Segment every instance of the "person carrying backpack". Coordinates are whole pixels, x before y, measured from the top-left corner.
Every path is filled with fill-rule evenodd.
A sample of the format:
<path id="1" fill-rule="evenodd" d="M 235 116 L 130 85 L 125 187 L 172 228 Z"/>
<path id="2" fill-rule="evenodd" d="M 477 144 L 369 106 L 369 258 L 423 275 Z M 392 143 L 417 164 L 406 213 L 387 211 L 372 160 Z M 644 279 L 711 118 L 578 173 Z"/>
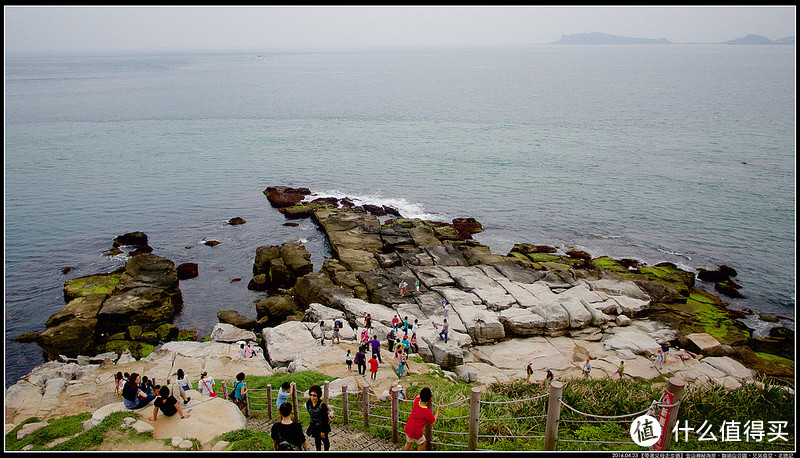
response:
<path id="1" fill-rule="evenodd" d="M 301 424 L 293 421 L 291 417 L 292 411 L 292 403 L 286 402 L 280 405 L 279 409 L 280 417 L 280 421 L 274 423 L 271 432 L 271 437 L 273 441 L 273 449 L 279 451 L 299 451 L 303 450 L 308 451 L 308 445 Z"/>

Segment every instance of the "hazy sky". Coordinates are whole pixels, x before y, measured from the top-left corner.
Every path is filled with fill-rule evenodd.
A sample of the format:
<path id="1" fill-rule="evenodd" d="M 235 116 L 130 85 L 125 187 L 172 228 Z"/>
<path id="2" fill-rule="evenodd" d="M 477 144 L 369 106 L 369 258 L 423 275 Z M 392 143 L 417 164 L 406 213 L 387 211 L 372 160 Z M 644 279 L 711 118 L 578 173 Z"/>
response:
<path id="1" fill-rule="evenodd" d="M 645 7 L 612 6 L 532 7 L 445 6 L 425 7 L 346 6 L 250 7 L 201 6 L 178 7 L 129 6 L 83 7 L 31 6 L 4 6 L 5 51 L 57 50 L 260 48 L 491 45 L 549 43 L 560 39 L 563 34 L 594 32 L 643 38 L 665 38 L 673 43 L 726 41 L 750 34 L 762 35 L 772 40 L 795 35 L 795 6 L 738 6 L 716 7 L 667 6 Z"/>

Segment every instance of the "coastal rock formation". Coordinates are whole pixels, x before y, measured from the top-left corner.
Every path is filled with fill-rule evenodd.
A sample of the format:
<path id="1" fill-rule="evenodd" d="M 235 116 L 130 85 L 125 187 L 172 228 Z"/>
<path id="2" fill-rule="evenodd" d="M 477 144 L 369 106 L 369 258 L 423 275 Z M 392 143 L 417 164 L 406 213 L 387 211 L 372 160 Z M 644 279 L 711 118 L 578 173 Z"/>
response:
<path id="1" fill-rule="evenodd" d="M 652 317 L 676 328 L 681 336 L 702 331 L 713 334 L 724 344 L 740 350 L 730 352 L 733 357 L 753 359 L 753 354 L 740 349 L 752 342 L 750 332 L 718 298 L 696 287 L 694 274 L 669 263 L 648 266 L 633 260 L 617 260 L 607 257 L 593 259 L 572 247 L 563 252 L 547 245 L 516 244 L 507 255 L 495 254 L 470 236 L 483 228 L 473 218 L 458 218 L 449 223 L 397 217 L 380 222 L 378 210 L 355 206 L 347 199 L 318 201 L 298 201 L 294 207 L 304 207 L 303 214 L 316 223 L 328 239 L 334 258 L 326 260 L 321 270 L 300 276 L 290 291 L 299 307 L 306 308 L 315 303 L 342 312 L 352 329 L 358 330 L 366 313 L 371 313 L 380 333 L 389 326 L 394 314 L 420 320 L 420 354 L 427 362 L 443 363 L 449 370 L 469 348 L 500 342 L 517 337 L 574 335 L 584 331 L 600 339 L 600 332 L 612 326 L 627 326 L 644 317 Z M 451 304 L 449 322 L 453 343 L 447 357 L 437 346 L 438 331 L 443 319 L 440 303 L 444 298 Z M 650 350 L 637 347 L 624 350 L 647 354 Z M 404 280 L 410 286 L 404 295 L 400 286 Z M 420 291 L 412 290 L 417 281 Z"/>
<path id="2" fill-rule="evenodd" d="M 248 289 L 255 290 L 264 290 L 278 288 L 288 288 L 293 286 L 298 278 L 313 271 L 313 265 L 310 260 L 311 255 L 300 242 L 288 242 L 278 246 L 262 246 L 257 248 L 253 268 L 254 279 L 248 284 Z"/>
<path id="3" fill-rule="evenodd" d="M 182 303 L 182 296 L 179 288 L 177 271 L 172 261 L 153 254 L 143 253 L 130 258 L 124 267 L 110 273 L 93 275 L 67 280 L 64 287 L 66 306 L 48 319 L 45 330 L 32 338 L 44 351 L 45 360 L 54 360 L 60 355 L 73 356 L 90 353 L 99 345 L 106 345 L 119 337 L 124 340 L 131 326 L 138 326 L 137 335 L 152 331 L 170 322 L 180 310 Z M 115 239 L 115 243 L 132 243 L 137 240 L 146 243 L 146 235 L 142 234 L 132 239 L 123 237 Z"/>

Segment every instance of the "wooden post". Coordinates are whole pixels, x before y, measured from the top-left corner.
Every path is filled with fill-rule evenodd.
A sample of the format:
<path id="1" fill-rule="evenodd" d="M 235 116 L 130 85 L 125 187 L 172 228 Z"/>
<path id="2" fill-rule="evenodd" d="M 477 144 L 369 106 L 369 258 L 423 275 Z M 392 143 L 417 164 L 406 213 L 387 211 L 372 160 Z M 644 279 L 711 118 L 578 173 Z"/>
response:
<path id="1" fill-rule="evenodd" d="M 297 389 L 296 385 L 294 390 L 290 390 L 292 391 L 292 395 L 293 417 L 293 421 L 300 423 L 299 422 L 299 409 L 298 398 Z"/>
<path id="2" fill-rule="evenodd" d="M 668 452 L 672 436 L 672 431 L 677 420 L 678 416 L 679 404 L 674 407 L 668 408 L 668 416 L 666 424 L 662 429 L 662 438 L 658 441 L 661 445 L 660 450 Z M 685 383 L 681 378 L 673 377 L 668 380 L 666 391 L 672 394 L 672 400 L 669 405 L 675 404 L 680 402 L 685 385 Z M 662 406 L 662 413 L 665 408 Z"/>
<path id="3" fill-rule="evenodd" d="M 480 413 L 480 399 L 481 393 L 480 388 L 474 387 L 471 389 L 470 406 L 470 415 L 468 429 L 468 441 L 467 450 L 475 450 L 477 447 L 478 426 Z"/>
<path id="4" fill-rule="evenodd" d="M 363 418 L 363 422 L 365 429 L 369 427 L 369 386 L 364 386 L 362 389 L 362 398 Z"/>
<path id="5" fill-rule="evenodd" d="M 348 424 L 348 397 L 347 386 L 343 384 L 342 389 L 342 411 L 343 409 L 342 417 L 342 421 L 345 426 Z"/>
<path id="6" fill-rule="evenodd" d="M 228 397 L 228 393 L 225 382 L 221 380 L 222 394 L 223 399 L 227 399 Z"/>
<path id="7" fill-rule="evenodd" d="M 550 385 L 550 391 L 548 400 L 547 417 L 544 445 L 544 450 L 549 451 L 555 450 L 555 443 L 557 438 L 561 405 L 561 399 L 563 388 L 563 383 L 559 381 L 553 381 Z"/>
<path id="8" fill-rule="evenodd" d="M 271 384 L 267 384 L 266 386 L 267 406 L 267 417 L 270 421 L 272 418 L 272 395 Z"/>
<path id="9" fill-rule="evenodd" d="M 424 434 L 426 439 L 425 446 L 425 451 L 429 451 L 433 450 L 432 441 L 432 425 L 426 423 L 426 425 L 424 429 Z"/>
<path id="10" fill-rule="evenodd" d="M 393 443 L 397 443 L 399 439 L 398 433 L 399 415 L 399 404 L 398 406 L 399 398 L 398 394 L 399 392 L 399 388 L 394 386 L 391 390 L 391 440 Z"/>

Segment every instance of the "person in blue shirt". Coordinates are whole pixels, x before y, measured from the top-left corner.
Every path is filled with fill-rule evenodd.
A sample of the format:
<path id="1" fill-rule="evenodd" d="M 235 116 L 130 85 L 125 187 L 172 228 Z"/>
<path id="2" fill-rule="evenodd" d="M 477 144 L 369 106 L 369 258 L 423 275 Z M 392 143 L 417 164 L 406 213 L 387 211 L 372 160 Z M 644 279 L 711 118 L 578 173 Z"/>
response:
<path id="1" fill-rule="evenodd" d="M 291 395 L 295 387 L 295 382 L 284 382 L 281 386 L 277 394 L 276 407 L 279 409 L 282 404 L 286 402 Z"/>

